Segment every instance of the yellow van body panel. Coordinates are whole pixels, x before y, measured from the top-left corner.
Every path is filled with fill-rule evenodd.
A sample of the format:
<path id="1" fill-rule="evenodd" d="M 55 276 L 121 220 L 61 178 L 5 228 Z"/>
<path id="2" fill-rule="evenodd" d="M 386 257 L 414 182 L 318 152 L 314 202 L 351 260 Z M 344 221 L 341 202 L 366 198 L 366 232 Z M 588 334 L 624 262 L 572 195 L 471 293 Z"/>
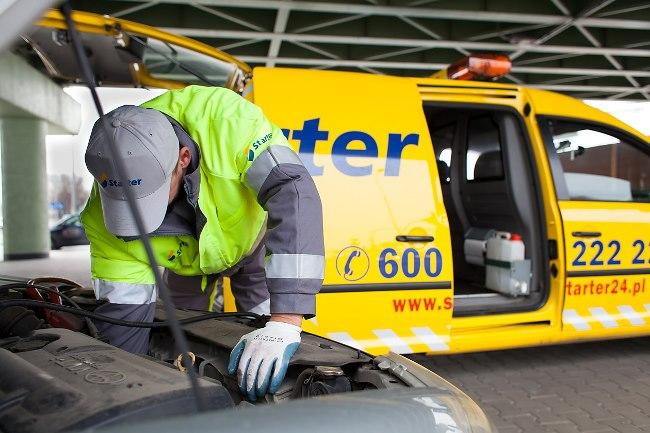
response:
<path id="1" fill-rule="evenodd" d="M 284 129 L 315 180 L 323 201 L 326 264 L 324 286 L 317 298 L 317 318 L 305 322 L 305 330 L 332 338 L 373 353 L 382 353 L 388 350 L 406 352 L 448 350 L 453 295 L 451 253 L 448 223 L 437 178 L 437 168 L 417 86 L 414 82 L 394 77 L 349 73 L 272 68 L 255 68 L 254 100 L 271 120 Z M 399 235 L 412 236 L 432 236 L 433 242 L 417 243 L 396 241 Z M 353 152 L 365 153 L 369 157 L 353 157 Z M 320 138 L 313 142 L 315 124 Z M 311 135 L 306 134 L 311 124 Z"/>

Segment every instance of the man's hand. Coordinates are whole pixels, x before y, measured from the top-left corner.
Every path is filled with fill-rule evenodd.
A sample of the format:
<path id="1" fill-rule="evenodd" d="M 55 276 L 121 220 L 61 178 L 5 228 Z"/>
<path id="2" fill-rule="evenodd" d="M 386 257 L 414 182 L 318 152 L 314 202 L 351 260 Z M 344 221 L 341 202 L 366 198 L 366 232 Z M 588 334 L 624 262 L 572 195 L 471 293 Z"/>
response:
<path id="1" fill-rule="evenodd" d="M 229 374 L 233 374 L 237 371 L 238 384 L 242 393 L 247 396 L 249 400 L 254 401 L 259 397 L 263 397 L 267 393 L 276 393 L 284 378 L 290 359 L 297 349 L 300 343 L 300 330 L 301 316 L 289 315 L 272 315 L 271 319 L 264 328 L 253 331 L 242 337 L 231 353 L 228 368 Z"/>

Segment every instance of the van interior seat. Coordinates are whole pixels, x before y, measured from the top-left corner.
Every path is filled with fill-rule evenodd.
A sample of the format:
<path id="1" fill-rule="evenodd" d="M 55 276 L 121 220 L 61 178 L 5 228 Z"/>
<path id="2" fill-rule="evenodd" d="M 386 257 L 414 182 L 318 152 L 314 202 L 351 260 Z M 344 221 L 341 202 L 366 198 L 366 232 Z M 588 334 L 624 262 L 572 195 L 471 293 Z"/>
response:
<path id="1" fill-rule="evenodd" d="M 530 296 L 528 300 L 518 299 L 488 301 L 485 297 L 473 299 L 471 295 L 493 293 L 485 287 L 486 267 L 468 263 L 465 257 L 464 245 L 470 231 L 477 229 L 500 231 L 520 234 L 524 241 L 526 258 L 532 260 L 533 272 L 532 293 L 539 292 L 541 280 L 538 276 L 545 273 L 541 259 L 545 251 L 540 230 L 541 222 L 535 194 L 526 140 L 520 123 L 515 113 L 505 110 L 425 105 L 425 111 L 436 158 L 444 204 L 448 217 L 453 259 L 455 296 L 468 295 L 463 302 L 455 307 L 455 314 L 462 308 L 479 308 L 487 302 L 494 308 L 500 305 L 505 307 L 509 302 L 532 305 L 539 296 Z"/>
<path id="2" fill-rule="evenodd" d="M 502 160 L 500 151 L 496 150 L 484 153 L 477 160 L 474 170 L 474 177 L 477 179 L 502 179 L 504 175 Z"/>

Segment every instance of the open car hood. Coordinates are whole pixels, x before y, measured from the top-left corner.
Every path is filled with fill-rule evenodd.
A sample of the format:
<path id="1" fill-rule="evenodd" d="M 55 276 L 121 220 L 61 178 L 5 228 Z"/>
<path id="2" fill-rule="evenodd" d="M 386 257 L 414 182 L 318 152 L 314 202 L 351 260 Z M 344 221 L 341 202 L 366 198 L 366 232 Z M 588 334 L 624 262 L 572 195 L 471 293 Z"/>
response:
<path id="1" fill-rule="evenodd" d="M 20 33 L 26 28 L 30 26 L 32 22 L 40 17 L 46 9 L 59 2 L 56 0 L 7 0 L 0 3 L 0 26 L 3 30 L 0 34 L 0 52 L 4 51 L 8 46 L 18 38 Z"/>
<path id="2" fill-rule="evenodd" d="M 126 20 L 84 12 L 74 11 L 72 17 L 80 34 L 85 49 L 99 85 L 135 87 L 181 88 L 191 84 L 226 87 L 238 92 L 242 91 L 251 74 L 251 67 L 226 53 L 206 44 L 187 38 L 162 31 L 152 27 Z M 16 45 L 14 51 L 27 60 L 35 67 L 61 84 L 71 84 L 83 81 L 73 52 L 64 18 L 59 11 L 51 10 L 21 33 L 22 41 Z"/>

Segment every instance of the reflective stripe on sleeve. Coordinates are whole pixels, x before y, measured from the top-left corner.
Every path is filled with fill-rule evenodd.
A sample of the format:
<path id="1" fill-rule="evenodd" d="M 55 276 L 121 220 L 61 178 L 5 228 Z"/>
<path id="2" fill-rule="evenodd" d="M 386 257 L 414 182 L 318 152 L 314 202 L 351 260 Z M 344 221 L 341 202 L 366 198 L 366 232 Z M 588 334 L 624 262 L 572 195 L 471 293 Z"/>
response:
<path id="1" fill-rule="evenodd" d="M 262 314 L 266 315 L 270 314 L 270 299 L 267 299 L 262 302 L 254 307 L 248 310 L 249 312 L 257 314 Z"/>
<path id="2" fill-rule="evenodd" d="M 97 299 L 105 299 L 114 304 L 135 304 L 139 305 L 155 303 L 157 294 L 155 284 L 137 284 L 109 281 L 98 279 L 93 279 L 92 282 L 94 291 Z"/>
<path id="3" fill-rule="evenodd" d="M 245 179 L 247 184 L 258 194 L 262 186 L 274 167 L 280 164 L 294 164 L 303 165 L 297 154 L 290 148 L 286 146 L 275 145 L 271 146 L 261 153 L 254 161 L 246 173 Z"/>
<path id="4" fill-rule="evenodd" d="M 299 279 L 323 279 L 324 271 L 324 257 L 320 255 L 298 254 L 271 254 L 265 264 L 266 278 Z"/>

